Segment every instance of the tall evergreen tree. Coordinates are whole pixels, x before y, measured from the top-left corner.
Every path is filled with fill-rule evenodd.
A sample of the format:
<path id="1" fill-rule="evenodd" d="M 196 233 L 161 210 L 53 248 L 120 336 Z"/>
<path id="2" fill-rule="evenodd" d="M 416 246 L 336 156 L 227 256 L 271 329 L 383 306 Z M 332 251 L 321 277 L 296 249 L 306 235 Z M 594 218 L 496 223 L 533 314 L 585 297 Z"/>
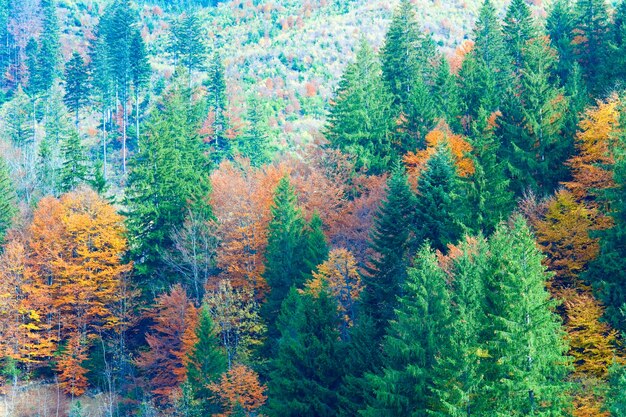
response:
<path id="1" fill-rule="evenodd" d="M 161 101 L 160 106 L 161 111 L 153 113 L 148 125 L 146 134 L 140 137 L 139 150 L 132 162 L 132 170 L 129 177 L 125 204 L 127 208 L 127 224 L 130 237 L 130 253 L 135 261 L 134 265 L 139 279 L 153 290 L 157 291 L 166 285 L 169 279 L 167 269 L 164 265 L 162 255 L 171 244 L 172 230 L 182 225 L 187 208 L 191 206 L 204 205 L 210 189 L 208 174 L 208 161 L 202 150 L 202 141 L 198 133 L 202 122 L 203 107 L 202 103 L 191 99 L 192 91 L 186 87 L 187 83 L 184 76 L 176 79 Z"/>
<path id="2" fill-rule="evenodd" d="M 402 286 L 406 278 L 406 269 L 409 263 L 409 252 L 412 239 L 412 228 L 411 221 L 413 217 L 415 208 L 415 197 L 410 187 L 406 174 L 401 169 L 396 169 L 388 181 L 387 186 L 387 197 L 382 203 L 377 214 L 370 240 L 370 246 L 374 253 L 366 272 L 363 276 L 364 288 L 362 296 L 362 312 L 370 317 L 374 327 L 372 345 L 376 347 L 376 342 L 382 339 L 389 320 L 393 319 L 396 297 L 400 295 Z"/>
<path id="3" fill-rule="evenodd" d="M 438 66 L 437 76 L 433 91 L 433 95 L 435 99 L 435 104 L 438 114 L 444 117 L 450 127 L 455 131 L 459 131 L 461 126 L 460 120 L 461 114 L 461 108 L 460 93 L 456 78 L 451 72 L 447 58 L 442 57 Z"/>
<path id="4" fill-rule="evenodd" d="M 575 44 L 575 51 L 576 57 L 584 72 L 588 85 L 589 90 L 594 93 L 598 93 L 603 87 L 607 70 L 607 51 L 609 35 L 609 12 L 606 0 L 577 0 L 575 4 L 575 26 L 577 41 Z"/>
<path id="5" fill-rule="evenodd" d="M 4 158 L 0 157 L 0 245 L 4 243 L 6 233 L 13 224 L 13 220 L 17 213 L 17 196 L 9 171 L 8 167 Z"/>
<path id="6" fill-rule="evenodd" d="M 339 322 L 336 303 L 325 287 L 315 296 L 309 293 L 301 294 L 293 287 L 283 304 L 278 323 L 280 334 L 277 356 L 271 362 L 271 371 L 269 383 L 269 398 L 268 409 L 269 415 L 277 417 L 333 417 L 337 415 L 339 404 L 338 388 L 341 380 L 341 360 L 342 345 L 339 339 Z"/>
<path id="7" fill-rule="evenodd" d="M 247 118 L 248 125 L 243 134 L 237 137 L 236 148 L 238 154 L 249 159 L 252 166 L 258 168 L 270 162 L 272 158 L 272 148 L 267 130 L 266 121 L 263 119 L 261 109 L 261 101 L 255 97 L 248 100 Z"/>
<path id="8" fill-rule="evenodd" d="M 524 66 L 524 61 L 525 57 L 524 50 L 528 42 L 537 35 L 537 29 L 529 7 L 525 0 L 512 0 L 507 10 L 503 25 L 504 41 L 516 72 L 520 73 Z"/>
<path id="9" fill-rule="evenodd" d="M 68 192 L 73 190 L 81 184 L 86 182 L 88 175 L 88 159 L 84 148 L 77 131 L 71 131 L 62 145 L 62 156 L 63 164 L 60 173 L 60 188 L 61 192 Z"/>
<path id="10" fill-rule="evenodd" d="M 453 243 L 460 238 L 463 231 L 463 218 L 467 209 L 466 199 L 448 144 L 444 142 L 439 145 L 435 153 L 428 161 L 419 178 L 418 183 L 415 218 L 416 240 L 420 244 L 424 241 L 429 241 L 434 249 L 445 251 L 448 244 Z"/>
<path id="11" fill-rule="evenodd" d="M 303 259 L 304 277 L 306 282 L 312 275 L 312 272 L 317 272 L 317 267 L 327 259 L 329 254 L 329 247 L 327 239 L 324 233 L 322 220 L 317 211 L 315 211 L 312 216 L 310 221 L 304 231 L 304 235 L 305 241 L 304 246 Z"/>
<path id="12" fill-rule="evenodd" d="M 89 97 L 90 88 L 89 83 L 89 75 L 86 66 L 82 57 L 78 52 L 74 52 L 71 58 L 66 65 L 65 72 L 65 80 L 66 84 L 64 101 L 69 110 L 73 112 L 75 116 L 75 125 L 78 130 L 79 118 L 79 110 L 86 104 Z"/>
<path id="13" fill-rule="evenodd" d="M 189 82 L 192 80 L 192 73 L 203 68 L 206 60 L 208 51 L 204 39 L 206 38 L 205 31 L 200 18 L 196 13 L 186 13 L 182 15 L 172 24 L 168 49 L 173 56 L 176 64 L 186 68 Z"/>
<path id="14" fill-rule="evenodd" d="M 272 340 L 277 334 L 276 320 L 279 314 L 282 303 L 292 287 L 300 287 L 304 282 L 304 275 L 306 267 L 303 261 L 303 256 L 305 248 L 303 239 L 305 223 L 301 210 L 298 206 L 295 191 L 288 178 L 284 177 L 280 181 L 275 191 L 273 204 L 271 210 L 271 218 L 268 228 L 268 242 L 267 246 L 264 277 L 270 289 L 261 311 L 268 324 L 268 349 L 270 353 L 274 348 Z"/>
<path id="15" fill-rule="evenodd" d="M 32 101 L 19 85 L 11 100 L 4 107 L 6 122 L 5 128 L 9 137 L 14 145 L 22 148 L 33 143 L 35 132 L 35 116 Z"/>
<path id="16" fill-rule="evenodd" d="M 207 81 L 208 93 L 208 105 L 210 113 L 212 114 L 210 139 L 211 143 L 211 158 L 215 164 L 219 164 L 222 160 L 230 157 L 232 153 L 230 139 L 227 135 L 229 123 L 227 112 L 228 110 L 228 100 L 226 92 L 226 84 L 224 76 L 224 67 L 220 56 L 217 52 L 213 55 L 209 70 L 209 77 Z"/>
<path id="17" fill-rule="evenodd" d="M 559 77 L 563 85 L 568 81 L 569 76 L 573 63 L 575 60 L 573 47 L 574 29 L 575 22 L 574 15 L 570 0 L 556 0 L 550 7 L 546 21 L 546 31 L 550 38 L 551 46 L 557 51 L 558 59 L 555 70 L 555 74 Z"/>
<path id="18" fill-rule="evenodd" d="M 391 322 L 384 344 L 383 371 L 381 375 L 373 375 L 369 377 L 375 396 L 373 401 L 361 414 L 366 417 L 395 416 L 428 416 L 433 402 L 432 393 L 434 372 L 440 352 L 449 342 L 450 324 L 452 320 L 450 308 L 451 302 L 445 274 L 438 266 L 436 254 L 426 245 L 419 252 L 416 258 L 414 267 L 409 269 L 403 292 L 399 299 L 395 319 Z"/>
<path id="19" fill-rule="evenodd" d="M 56 12 L 56 0 L 41 0 L 41 8 L 43 13 L 42 32 L 40 38 L 39 52 L 37 61 L 39 84 L 38 88 L 39 92 L 45 92 L 49 91 L 53 84 L 55 79 L 59 74 L 60 39 L 58 18 Z"/>
<path id="20" fill-rule="evenodd" d="M 624 56 L 626 53 L 626 1 L 621 1 L 617 6 L 614 14 L 613 21 L 610 27 L 609 46 L 609 60 L 611 81 L 621 87 L 626 81 L 626 59 Z"/>
<path id="21" fill-rule="evenodd" d="M 188 355 L 187 374 L 187 380 L 189 384 L 192 397 L 197 403 L 201 415 L 211 415 L 220 411 L 219 405 L 212 401 L 213 393 L 209 387 L 210 384 L 215 382 L 220 378 L 221 374 L 227 370 L 227 362 L 225 353 L 221 349 L 219 341 L 215 331 L 214 324 L 207 306 L 203 306 L 200 310 L 199 319 L 195 332 L 197 341 L 191 349 Z"/>
<path id="22" fill-rule="evenodd" d="M 491 415 L 523 416 L 532 415 L 565 415 L 566 384 L 564 379 L 568 372 L 567 346 L 565 341 L 560 318 L 554 311 L 555 304 L 546 288 L 546 281 L 551 277 L 542 263 L 543 256 L 537 247 L 531 232 L 521 216 L 516 216 L 511 226 L 500 225 L 489 242 L 490 259 L 484 275 L 486 320 L 483 332 L 484 349 L 489 355 L 481 360 L 485 382 L 485 387 L 482 396 Z"/>
<path id="23" fill-rule="evenodd" d="M 375 174 L 386 171 L 397 156 L 392 148 L 392 136 L 394 128 L 394 114 L 391 107 L 392 98 L 386 85 L 382 79 L 380 64 L 370 45 L 366 41 L 362 41 L 356 55 L 356 62 L 347 65 L 332 103 L 325 134 L 331 146 L 356 156 L 356 170 L 366 170 Z"/>

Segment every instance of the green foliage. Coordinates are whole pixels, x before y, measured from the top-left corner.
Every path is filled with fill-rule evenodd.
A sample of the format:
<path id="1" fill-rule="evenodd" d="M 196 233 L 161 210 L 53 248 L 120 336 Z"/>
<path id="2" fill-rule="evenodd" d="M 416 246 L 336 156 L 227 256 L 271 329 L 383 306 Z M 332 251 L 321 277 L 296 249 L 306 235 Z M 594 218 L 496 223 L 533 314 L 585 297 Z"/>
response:
<path id="1" fill-rule="evenodd" d="M 525 0 L 512 0 L 507 10 L 503 26 L 504 41 L 516 72 L 520 72 L 524 67 L 525 56 L 524 51 L 528 42 L 537 34 L 534 21 L 529 7 Z"/>
<path id="2" fill-rule="evenodd" d="M 356 55 L 356 62 L 348 64 L 340 81 L 329 113 L 325 135 L 332 146 L 345 152 L 356 156 L 356 170 L 364 170 L 376 174 L 386 171 L 389 167 L 391 162 L 398 157 L 393 153 L 391 140 L 394 128 L 394 117 L 391 106 L 393 99 L 382 79 L 380 64 L 378 59 L 367 42 L 362 41 Z"/>
<path id="3" fill-rule="evenodd" d="M 383 416 L 427 416 L 432 401 L 431 392 L 433 385 L 433 371 L 442 350 L 448 343 L 451 322 L 450 297 L 444 272 L 439 268 L 435 253 L 426 245 L 419 252 L 416 258 L 414 267 L 410 268 L 402 294 L 399 298 L 395 318 L 391 323 L 384 344 L 383 374 L 368 376 L 376 398 L 361 414 L 366 417 Z"/>
<path id="4" fill-rule="evenodd" d="M 577 0 L 574 7 L 575 17 L 575 26 L 578 42 L 576 42 L 575 53 L 576 57 L 584 72 L 588 85 L 589 90 L 595 93 L 602 89 L 609 63 L 608 56 L 609 23 L 610 23 L 608 7 L 605 0 Z"/>
<path id="5" fill-rule="evenodd" d="M 312 272 L 316 272 L 318 266 L 328 259 L 329 249 L 328 242 L 324 233 L 322 220 L 317 211 L 315 211 L 312 216 L 310 221 L 304 231 L 305 238 L 303 258 L 303 263 L 304 281 L 306 281 L 312 277 Z"/>
<path id="6" fill-rule="evenodd" d="M 187 71 L 190 78 L 193 71 L 197 71 L 204 68 L 207 57 L 208 48 L 204 42 L 206 36 L 204 27 L 197 13 L 185 13 L 172 23 L 171 29 L 168 50 L 173 55 L 175 64 L 184 67 Z"/>
<path id="7" fill-rule="evenodd" d="M 448 244 L 456 242 L 460 238 L 463 231 L 462 223 L 468 209 L 466 197 L 456 170 L 448 144 L 443 141 L 438 147 L 435 153 L 431 156 L 419 178 L 417 193 L 415 221 L 414 219 L 416 240 L 419 244 L 427 240 L 435 250 L 445 251 Z"/>
<path id="8" fill-rule="evenodd" d="M 63 164 L 59 175 L 60 187 L 60 192 L 68 192 L 74 190 L 81 184 L 85 183 L 88 177 L 88 161 L 86 153 L 80 138 L 77 132 L 71 131 L 63 143 L 61 148 Z"/>
<path id="9" fill-rule="evenodd" d="M 169 279 L 163 264 L 162 254 L 171 244 L 171 231 L 182 225 L 188 206 L 203 205 L 210 191 L 210 185 L 208 175 L 208 161 L 202 150 L 202 142 L 198 133 L 202 120 L 203 104 L 192 99 L 192 90 L 186 87 L 185 79 L 178 78 L 165 94 L 159 106 L 160 111 L 154 112 L 148 124 L 146 134 L 140 137 L 139 150 L 132 161 L 125 201 L 128 216 L 127 221 L 132 257 L 136 259 L 135 266 L 139 278 L 154 290 L 162 288 Z"/>
<path id="10" fill-rule="evenodd" d="M 248 100 L 247 121 L 248 125 L 242 135 L 238 136 L 235 145 L 237 153 L 241 156 L 249 159 L 252 166 L 258 168 L 270 162 L 272 158 L 272 150 L 266 122 L 263 118 L 261 110 L 261 101 L 255 97 Z"/>
<path id="11" fill-rule="evenodd" d="M 277 354 L 271 362 L 268 411 L 270 416 L 279 417 L 287 416 L 298 417 L 336 417 L 339 404 L 338 389 L 342 374 L 341 357 L 342 345 L 339 339 L 339 322 L 337 312 L 337 305 L 333 298 L 325 288 L 316 296 L 309 293 L 300 293 L 293 287 L 283 304 L 278 323 L 280 335 Z"/>
<path id="12" fill-rule="evenodd" d="M 626 369 L 623 365 L 614 363 L 609 370 L 609 378 L 610 388 L 607 397 L 608 409 L 612 416 L 619 416 L 626 415 Z"/>
<path id="13" fill-rule="evenodd" d="M 204 305 L 200 310 L 198 325 L 195 331 L 197 338 L 197 342 L 191 349 L 188 355 L 187 376 L 187 382 L 189 391 L 190 403 L 197 403 L 197 407 L 201 415 L 209 415 L 220 411 L 219 405 L 212 401 L 213 393 L 209 387 L 210 383 L 214 383 L 220 378 L 221 374 L 227 370 L 227 361 L 225 353 L 221 347 L 217 337 L 215 328 L 208 308 Z"/>
<path id="14" fill-rule="evenodd" d="M 7 231 L 12 225 L 15 217 L 18 212 L 17 207 L 17 197 L 14 185 L 13 185 L 6 162 L 1 156 L 0 158 L 0 244 L 4 243 L 4 239 Z"/>
<path id="15" fill-rule="evenodd" d="M 408 183 L 407 176 L 403 170 L 396 169 L 388 181 L 387 186 L 387 197 L 382 203 L 376 217 L 370 240 L 370 247 L 374 253 L 363 277 L 364 288 L 362 296 L 362 311 L 372 319 L 375 337 L 371 340 L 379 341 L 384 334 L 388 321 L 393 318 L 396 299 L 406 278 L 406 269 L 409 263 L 408 257 L 412 238 L 412 223 L 415 207 L 415 197 Z"/>
<path id="16" fill-rule="evenodd" d="M 78 127 L 79 119 L 79 111 L 88 101 L 90 89 L 89 82 L 89 75 L 84 61 L 82 57 L 78 52 L 74 52 L 70 61 L 66 64 L 65 73 L 65 79 L 66 81 L 64 101 L 68 109 L 75 113 L 75 123 Z"/>
<path id="17" fill-rule="evenodd" d="M 209 69 L 209 77 L 207 81 L 207 87 L 209 95 L 207 100 L 211 119 L 209 136 L 211 148 L 211 158 L 214 164 L 219 164 L 222 160 L 230 157 L 232 152 L 231 145 L 231 138 L 228 137 L 227 132 L 229 128 L 228 111 L 228 101 L 226 91 L 226 84 L 224 76 L 224 67 L 219 53 L 215 53 L 212 58 Z"/>
<path id="18" fill-rule="evenodd" d="M 575 23 L 575 19 L 570 0 L 556 0 L 551 6 L 546 21 L 546 31 L 550 38 L 551 45 L 556 51 L 559 58 L 554 73 L 558 76 L 562 83 L 566 83 L 572 70 L 572 66 L 575 60 L 574 53 L 574 49 L 572 44 L 574 36 L 573 32 Z"/>

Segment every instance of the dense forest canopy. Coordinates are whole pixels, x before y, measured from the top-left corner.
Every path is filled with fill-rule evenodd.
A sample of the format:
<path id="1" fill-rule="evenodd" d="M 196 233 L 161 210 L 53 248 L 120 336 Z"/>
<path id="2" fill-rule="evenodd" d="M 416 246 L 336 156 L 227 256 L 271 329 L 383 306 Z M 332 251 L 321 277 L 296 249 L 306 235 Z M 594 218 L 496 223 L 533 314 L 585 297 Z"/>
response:
<path id="1" fill-rule="evenodd" d="M 445 417 L 539 416 L 618 417 L 626 415 L 626 41 L 626 1 L 584 0 L 392 0 L 175 0 L 0 0 L 0 416 L 48 416 Z"/>

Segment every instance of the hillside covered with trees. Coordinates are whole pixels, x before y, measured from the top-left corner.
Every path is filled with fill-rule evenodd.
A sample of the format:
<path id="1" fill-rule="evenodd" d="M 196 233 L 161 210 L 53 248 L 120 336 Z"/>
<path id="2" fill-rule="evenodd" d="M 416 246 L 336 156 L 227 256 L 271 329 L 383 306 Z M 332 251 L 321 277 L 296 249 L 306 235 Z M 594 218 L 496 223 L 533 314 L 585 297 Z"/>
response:
<path id="1" fill-rule="evenodd" d="M 584 0 L 395 0 L 0 0 L 0 415 L 15 417 L 229 416 L 246 417 L 491 417 L 495 416 L 626 417 L 626 1 Z"/>

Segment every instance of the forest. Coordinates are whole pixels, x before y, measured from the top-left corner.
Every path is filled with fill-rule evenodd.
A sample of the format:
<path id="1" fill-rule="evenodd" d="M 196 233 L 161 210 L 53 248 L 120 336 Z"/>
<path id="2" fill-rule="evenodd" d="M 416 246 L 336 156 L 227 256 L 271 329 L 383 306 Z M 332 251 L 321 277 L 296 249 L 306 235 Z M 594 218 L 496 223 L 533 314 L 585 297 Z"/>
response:
<path id="1" fill-rule="evenodd" d="M 516 417 L 626 417 L 626 0 L 0 0 L 0 417 Z"/>

